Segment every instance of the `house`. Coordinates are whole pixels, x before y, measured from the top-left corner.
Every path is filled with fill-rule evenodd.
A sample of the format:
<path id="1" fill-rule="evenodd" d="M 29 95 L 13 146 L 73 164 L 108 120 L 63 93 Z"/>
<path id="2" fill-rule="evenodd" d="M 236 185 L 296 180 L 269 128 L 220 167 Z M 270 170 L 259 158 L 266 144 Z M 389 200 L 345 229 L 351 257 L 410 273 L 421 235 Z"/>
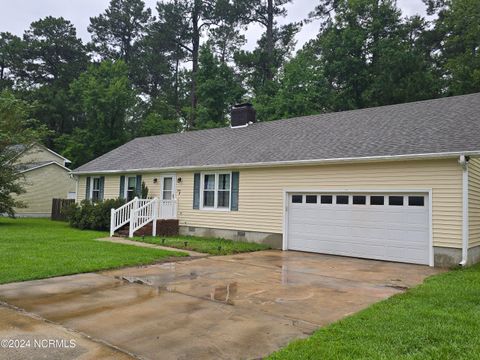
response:
<path id="1" fill-rule="evenodd" d="M 78 185 L 77 201 L 121 197 L 131 200 L 139 193 L 140 182 L 146 182 L 150 196 L 157 198 L 179 221 L 181 234 L 222 237 L 267 243 L 283 249 L 440 266 L 468 265 L 480 261 L 480 93 L 468 95 L 357 110 L 257 123 L 251 105 L 237 106 L 232 113 L 232 127 L 138 138 L 74 170 Z"/>
<path id="2" fill-rule="evenodd" d="M 27 217 L 47 217 L 51 216 L 52 198 L 75 198 L 76 186 L 76 182 L 70 174 L 71 170 L 66 167 L 70 162 L 69 160 L 40 144 L 35 143 L 29 146 L 21 145 L 15 145 L 13 150 L 18 153 L 14 160 L 23 174 L 26 193 L 17 196 L 17 199 L 22 201 L 28 206 L 25 208 L 15 208 L 16 216 Z"/>

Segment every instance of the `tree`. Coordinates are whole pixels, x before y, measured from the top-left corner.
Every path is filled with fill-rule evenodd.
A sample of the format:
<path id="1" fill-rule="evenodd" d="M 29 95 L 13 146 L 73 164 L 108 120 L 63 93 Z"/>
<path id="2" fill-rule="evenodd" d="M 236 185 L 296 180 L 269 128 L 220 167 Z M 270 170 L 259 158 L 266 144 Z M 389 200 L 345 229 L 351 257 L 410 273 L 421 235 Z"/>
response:
<path id="1" fill-rule="evenodd" d="M 324 74 L 323 64 L 316 55 L 315 50 L 311 43 L 307 43 L 296 55 L 296 56 L 284 65 L 282 72 L 279 77 L 279 84 L 275 95 L 269 101 L 261 102 L 257 105 L 257 110 L 263 120 L 273 120 L 292 117 L 316 114 L 330 111 L 329 103 L 331 92 Z"/>
<path id="2" fill-rule="evenodd" d="M 96 17 L 90 18 L 90 23 L 88 30 L 92 35 L 92 48 L 104 59 L 121 59 L 128 64 L 132 58 L 135 43 L 140 39 L 144 32 L 146 27 L 151 20 L 151 10 L 145 7 L 144 1 L 140 0 L 111 0 L 109 6 L 104 13 Z"/>
<path id="3" fill-rule="evenodd" d="M 73 160 L 73 165 L 77 166 L 103 154 L 121 145 L 129 139 L 126 129 L 127 123 L 130 117 L 129 111 L 136 102 L 136 97 L 128 77 L 128 68 L 122 60 L 114 62 L 106 60 L 97 65 L 91 65 L 88 70 L 71 84 L 71 95 L 78 100 L 78 108 L 84 119 L 84 127 L 75 129 L 71 135 L 66 135 L 59 139 L 58 145 L 64 148 L 64 153 Z"/>
<path id="4" fill-rule="evenodd" d="M 393 0 L 360 0 L 356 1 L 340 0 L 324 0 L 317 9 L 317 16 L 324 16 L 320 33 L 316 42 L 317 56 L 322 60 L 324 72 L 332 91 L 332 95 L 329 107 L 334 110 L 345 110 L 417 100 L 438 96 L 439 88 L 434 69 L 431 65 L 430 50 L 421 35 L 425 28 L 425 21 L 418 17 L 406 20 L 402 19 L 400 11 Z"/>
<path id="5" fill-rule="evenodd" d="M 54 131 L 47 140 L 48 147 L 53 147 L 55 138 L 66 132 L 71 132 L 74 126 L 74 115 L 71 110 L 71 100 L 68 95 L 68 90 L 71 82 L 75 79 L 87 68 L 89 60 L 85 47 L 82 42 L 77 36 L 75 27 L 68 21 L 62 18 L 49 17 L 33 22 L 24 33 L 22 47 L 22 61 L 17 64 L 13 71 L 16 77 L 16 87 L 20 92 L 22 97 L 28 102 L 37 104 L 33 116 Z"/>
<path id="6" fill-rule="evenodd" d="M 200 53 L 200 64 L 198 74 L 198 117 L 196 127 L 201 129 L 226 126 L 228 123 L 228 116 L 230 108 L 241 100 L 245 90 L 241 87 L 240 82 L 233 70 L 227 64 L 216 58 L 208 46 L 202 46 Z"/>
<path id="7" fill-rule="evenodd" d="M 423 0 L 428 6 L 428 13 L 431 15 L 437 12 L 437 17 L 434 23 L 434 33 L 435 45 L 434 49 L 438 55 L 436 58 L 438 66 L 442 69 L 442 75 L 445 80 L 447 93 L 451 95 L 456 95 L 480 91 L 480 2 L 476 0 L 441 0 L 443 1 Z"/>
<path id="8" fill-rule="evenodd" d="M 29 145 L 40 139 L 41 136 L 45 129 L 37 126 L 39 125 L 29 117 L 32 109 L 27 103 L 14 97 L 12 93 L 4 91 L 0 95 L 0 214 L 7 214 L 11 217 L 15 217 L 15 209 L 26 206 L 22 202 L 16 199 L 16 195 L 24 193 L 23 177 L 20 171 L 21 169 L 15 164 L 14 159 L 18 154 L 17 145 Z"/>
<path id="9" fill-rule="evenodd" d="M 279 38 L 278 34 L 290 32 L 294 30 L 298 31 L 300 24 L 291 24 L 284 27 L 277 28 L 275 18 L 280 17 L 285 17 L 287 12 L 284 6 L 293 0 L 243 0 L 244 4 L 241 7 L 251 10 L 246 12 L 246 15 L 248 23 L 257 23 L 265 27 L 265 33 L 263 36 L 263 43 L 262 50 L 265 52 L 264 59 L 265 64 L 263 68 L 265 80 L 272 81 L 278 68 L 275 63 L 276 57 L 274 53 L 276 49 L 276 44 Z"/>
<path id="10" fill-rule="evenodd" d="M 219 26 L 228 26 L 233 27 L 237 26 L 239 15 L 238 14 L 239 8 L 229 1 L 225 0 L 174 0 L 170 2 L 158 2 L 157 9 L 159 16 L 158 22 L 168 37 L 178 48 L 182 50 L 191 63 L 190 112 L 187 124 L 187 128 L 195 128 L 196 115 L 198 98 L 197 89 L 197 75 L 199 67 L 199 56 L 202 34 L 209 30 Z"/>
<path id="11" fill-rule="evenodd" d="M 245 79 L 247 84 L 256 96 L 262 93 L 269 93 L 268 89 L 274 87 L 273 81 L 282 67 L 288 59 L 294 49 L 295 43 L 295 36 L 299 30 L 298 24 L 289 24 L 281 27 L 275 28 L 273 33 L 274 49 L 271 56 L 266 50 L 268 39 L 265 32 L 257 43 L 257 47 L 252 51 L 238 51 L 235 55 L 235 62 Z"/>
<path id="12" fill-rule="evenodd" d="M 8 32 L 2 32 L 0 35 L 0 91 L 7 88 L 11 88 L 15 82 L 15 70 L 19 68 L 22 62 L 23 44 L 21 38 L 18 37 Z"/>
<path id="13" fill-rule="evenodd" d="M 272 119 L 271 107 L 273 100 L 279 89 L 279 78 L 282 68 L 289 58 L 295 46 L 295 36 L 301 28 L 301 23 L 292 23 L 278 27 L 276 20 L 279 17 L 284 17 L 287 13 L 284 6 L 292 0 L 242 0 L 243 7 L 250 10 L 243 15 L 248 23 L 257 23 L 264 27 L 265 31 L 257 43 L 257 47 L 252 51 L 237 51 L 235 55 L 235 62 L 241 73 L 249 92 L 253 94 L 253 102 L 257 108 L 258 119 L 263 120 Z"/>
<path id="14" fill-rule="evenodd" d="M 24 67 L 18 74 L 27 87 L 36 87 L 46 85 L 53 85 L 61 87 L 65 89 L 70 83 L 74 79 L 82 72 L 86 69 L 89 60 L 84 46 L 80 38 L 77 37 L 76 30 L 71 22 L 62 18 L 47 17 L 33 22 L 25 33 L 23 37 L 25 44 Z"/>
<path id="15" fill-rule="evenodd" d="M 147 28 L 144 36 L 135 44 L 135 53 L 131 60 L 130 71 L 132 82 L 142 93 L 154 98 L 161 96 L 173 96 L 168 100 L 175 101 L 174 96 L 175 73 L 177 64 L 176 49 L 168 40 L 165 33 L 154 23 Z"/>
<path id="16" fill-rule="evenodd" d="M 217 57 L 222 63 L 226 63 L 234 61 L 234 55 L 246 42 L 246 38 L 240 32 L 236 27 L 225 24 L 210 30 L 210 36 L 208 40 L 208 45 L 212 50 Z"/>

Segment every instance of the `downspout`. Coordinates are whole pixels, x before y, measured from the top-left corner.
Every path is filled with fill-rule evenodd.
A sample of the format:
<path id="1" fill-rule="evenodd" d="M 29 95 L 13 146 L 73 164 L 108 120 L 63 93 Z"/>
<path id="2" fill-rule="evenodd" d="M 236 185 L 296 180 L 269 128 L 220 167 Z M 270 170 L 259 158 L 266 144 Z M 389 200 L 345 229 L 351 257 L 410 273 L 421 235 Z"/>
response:
<path id="1" fill-rule="evenodd" d="M 469 182 L 468 163 L 469 159 L 468 156 L 460 155 L 459 162 L 462 167 L 463 172 L 462 175 L 462 259 L 459 265 L 463 267 L 466 266 L 468 259 L 469 232 Z"/>
<path id="2" fill-rule="evenodd" d="M 75 181 L 76 182 L 75 187 L 75 203 L 77 203 L 78 196 L 79 184 L 79 176 L 77 175 L 71 174 L 72 177 Z"/>

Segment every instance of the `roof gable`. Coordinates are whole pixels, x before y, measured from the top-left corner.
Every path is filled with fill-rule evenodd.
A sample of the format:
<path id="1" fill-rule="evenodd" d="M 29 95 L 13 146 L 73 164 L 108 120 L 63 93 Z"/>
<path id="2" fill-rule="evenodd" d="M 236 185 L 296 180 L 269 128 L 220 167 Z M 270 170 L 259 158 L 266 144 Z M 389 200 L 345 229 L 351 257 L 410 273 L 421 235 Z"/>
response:
<path id="1" fill-rule="evenodd" d="M 36 163 L 50 161 L 54 161 L 58 163 L 63 166 L 71 161 L 43 145 L 38 143 L 34 143 L 28 146 L 21 144 L 15 145 L 11 147 L 17 154 L 15 159 L 15 163 L 24 164 Z"/>

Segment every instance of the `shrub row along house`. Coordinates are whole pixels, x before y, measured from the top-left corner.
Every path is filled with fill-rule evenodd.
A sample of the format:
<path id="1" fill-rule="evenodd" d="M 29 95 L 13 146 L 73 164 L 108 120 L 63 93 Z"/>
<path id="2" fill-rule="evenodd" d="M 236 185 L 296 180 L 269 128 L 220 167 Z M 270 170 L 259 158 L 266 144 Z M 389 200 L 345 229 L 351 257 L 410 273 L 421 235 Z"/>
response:
<path id="1" fill-rule="evenodd" d="M 148 187 L 150 196 L 175 203 L 171 217 L 178 218 L 182 234 L 215 236 L 268 243 L 279 248 L 374 259 L 442 266 L 466 265 L 480 260 L 480 93 L 462 96 L 268 122 L 256 123 L 254 110 L 248 104 L 234 108 L 231 127 L 141 138 L 134 140 L 74 170 L 78 183 L 77 201 L 122 197 L 131 200 L 139 193 L 142 181 Z"/>

